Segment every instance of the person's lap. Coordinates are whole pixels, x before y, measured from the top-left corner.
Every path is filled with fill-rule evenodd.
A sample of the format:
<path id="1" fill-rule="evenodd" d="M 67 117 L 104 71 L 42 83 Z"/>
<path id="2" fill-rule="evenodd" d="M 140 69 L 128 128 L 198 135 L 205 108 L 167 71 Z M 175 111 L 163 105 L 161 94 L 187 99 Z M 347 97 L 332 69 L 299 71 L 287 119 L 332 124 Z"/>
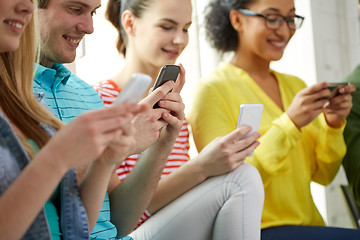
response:
<path id="1" fill-rule="evenodd" d="M 328 240 L 360 240 L 360 230 L 353 229 L 339 228 L 332 227 L 312 226 L 281 226 L 279 227 L 274 227 L 261 230 L 261 240 L 322 240 L 320 239 Z"/>

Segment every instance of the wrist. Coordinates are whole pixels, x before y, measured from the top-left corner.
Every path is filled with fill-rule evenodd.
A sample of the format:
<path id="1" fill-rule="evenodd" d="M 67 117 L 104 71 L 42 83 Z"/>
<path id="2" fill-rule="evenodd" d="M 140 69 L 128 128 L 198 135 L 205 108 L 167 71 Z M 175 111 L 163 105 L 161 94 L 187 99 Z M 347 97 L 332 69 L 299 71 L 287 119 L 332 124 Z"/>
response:
<path id="1" fill-rule="evenodd" d="M 195 157 L 190 161 L 187 163 L 192 166 L 191 167 L 193 174 L 197 179 L 198 177 L 198 181 L 201 182 L 205 181 L 209 176 L 209 174 L 204 170 L 206 169 L 204 166 L 204 165 L 201 160 L 201 153 Z"/>

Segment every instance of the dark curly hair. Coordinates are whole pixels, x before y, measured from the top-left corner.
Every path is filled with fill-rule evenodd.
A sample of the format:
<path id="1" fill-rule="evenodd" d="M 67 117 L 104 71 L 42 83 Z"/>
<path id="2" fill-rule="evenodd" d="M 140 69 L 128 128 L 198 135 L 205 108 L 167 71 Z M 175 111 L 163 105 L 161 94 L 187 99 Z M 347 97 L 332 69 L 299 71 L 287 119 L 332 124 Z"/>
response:
<path id="1" fill-rule="evenodd" d="M 128 10 L 134 14 L 135 16 L 140 18 L 145 10 L 148 9 L 151 4 L 155 0 L 109 0 L 106 11 L 106 17 L 118 31 L 118 38 L 116 46 L 119 52 L 125 56 L 126 52 L 127 36 L 122 26 L 121 21 L 121 16 L 124 11 Z"/>
<path id="2" fill-rule="evenodd" d="M 206 39 L 209 41 L 210 45 L 220 52 L 224 53 L 227 52 L 234 51 L 237 49 L 239 41 L 237 33 L 232 26 L 229 15 L 232 10 L 237 9 L 246 8 L 252 3 L 256 2 L 258 0 L 212 0 L 209 4 L 205 9 L 205 25 Z"/>

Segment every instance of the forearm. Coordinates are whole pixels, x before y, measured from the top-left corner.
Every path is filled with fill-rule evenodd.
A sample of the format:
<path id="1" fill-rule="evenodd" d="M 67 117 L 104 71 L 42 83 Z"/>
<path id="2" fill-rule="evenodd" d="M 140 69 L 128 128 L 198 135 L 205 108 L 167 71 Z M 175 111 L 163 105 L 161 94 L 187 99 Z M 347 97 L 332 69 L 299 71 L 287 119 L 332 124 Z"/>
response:
<path id="1" fill-rule="evenodd" d="M 4 193 L 0 197 L 0 227 L 1 237 L 4 239 L 20 239 L 24 235 L 56 188 L 68 169 L 60 164 L 56 161 L 49 161 L 50 156 L 47 156 L 40 152 L 26 167 L 23 171 Z"/>
<path id="2" fill-rule="evenodd" d="M 141 154 L 134 168 L 131 172 L 110 194 L 111 222 L 117 227 L 118 235 L 123 236 L 131 232 L 136 225 L 140 217 L 147 207 L 159 182 L 162 172 L 172 148 L 172 144 L 168 146 L 163 146 L 166 144 L 156 143 Z"/>
<path id="3" fill-rule="evenodd" d="M 196 157 L 173 172 L 168 176 L 160 180 L 153 197 L 147 209 L 151 215 L 153 214 L 191 189 L 197 185 L 201 183 L 207 178 L 203 172 L 203 169 L 197 163 Z"/>
<path id="4" fill-rule="evenodd" d="M 79 192 L 80 190 L 80 195 L 87 213 L 88 220 L 90 232 L 92 230 L 96 223 L 102 206 L 110 179 L 112 175 L 115 170 L 115 166 L 101 163 L 94 161 L 89 167 L 88 171 L 85 174 L 81 182 Z"/>

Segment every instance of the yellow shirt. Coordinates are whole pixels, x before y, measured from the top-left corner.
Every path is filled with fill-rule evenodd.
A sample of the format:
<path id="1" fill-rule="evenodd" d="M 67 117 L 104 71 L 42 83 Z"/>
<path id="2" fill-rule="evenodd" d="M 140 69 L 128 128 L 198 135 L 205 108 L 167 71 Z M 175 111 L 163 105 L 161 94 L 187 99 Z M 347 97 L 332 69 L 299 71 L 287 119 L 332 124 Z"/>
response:
<path id="1" fill-rule="evenodd" d="M 253 157 L 249 157 L 245 160 L 257 167 L 262 177 L 265 190 L 265 200 L 262 218 L 262 228 L 285 225 L 324 225 L 324 222 L 314 203 L 311 195 L 310 186 L 311 181 L 326 185 L 330 183 L 337 173 L 346 149 L 342 133 L 344 127 L 335 129 L 328 126 L 323 113 L 309 124 L 300 130 L 295 126 L 286 113 L 279 108 L 244 70 L 224 62 L 208 77 L 199 83 L 195 91 L 194 100 L 190 114 L 189 120 L 191 124 L 194 138 L 198 151 L 202 150 L 210 141 L 219 136 L 223 136 L 233 131 L 236 127 L 240 104 L 263 104 L 264 108 L 259 131 L 262 135 L 259 140 L 261 144 L 254 152 Z M 287 110 L 297 92 L 306 87 L 305 83 L 298 78 L 290 75 L 282 74 L 272 71 L 277 79 L 280 91 L 282 103 L 285 111 Z"/>

